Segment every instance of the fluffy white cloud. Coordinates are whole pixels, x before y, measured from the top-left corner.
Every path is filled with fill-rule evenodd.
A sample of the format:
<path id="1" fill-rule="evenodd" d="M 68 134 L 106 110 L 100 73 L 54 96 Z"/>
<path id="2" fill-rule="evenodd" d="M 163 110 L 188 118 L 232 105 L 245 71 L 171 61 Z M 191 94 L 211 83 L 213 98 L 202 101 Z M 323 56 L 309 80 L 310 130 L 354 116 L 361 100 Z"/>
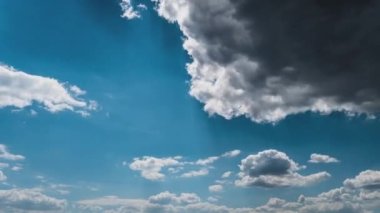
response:
<path id="1" fill-rule="evenodd" d="M 276 122 L 289 115 L 311 111 L 324 114 L 334 111 L 344 111 L 353 114 L 378 112 L 380 108 L 380 89 L 378 85 L 378 74 L 379 62 L 375 60 L 378 49 L 375 44 L 379 43 L 379 36 L 367 32 L 376 32 L 377 26 L 373 21 L 377 18 L 372 8 L 379 8 L 380 4 L 352 1 L 344 7 L 333 7 L 329 3 L 312 2 L 306 6 L 302 1 L 296 2 L 282 1 L 282 2 L 242 0 L 238 1 L 226 0 L 151 0 L 155 2 L 158 14 L 170 22 L 177 23 L 185 37 L 183 46 L 192 58 L 192 62 L 188 64 L 187 69 L 191 77 L 190 94 L 204 104 L 204 108 L 208 113 L 220 115 L 228 119 L 239 116 L 245 116 L 256 122 Z M 358 8 L 359 12 L 354 16 L 349 15 L 351 8 Z M 366 46 L 358 45 L 358 41 L 366 41 Z M 350 31 L 355 26 L 356 32 Z M 343 29 L 332 31 L 328 29 Z M 334 38 L 343 38 L 338 41 Z"/>
<path id="2" fill-rule="evenodd" d="M 209 174 L 209 170 L 205 168 L 203 168 L 199 170 L 188 171 L 190 172 L 183 173 L 180 177 L 186 178 L 190 178 L 195 177 L 208 175 Z"/>
<path id="3" fill-rule="evenodd" d="M 11 189 L 9 190 L 0 190 L 0 203 L 1 209 L 7 212 L 15 212 L 22 211 L 20 212 L 36 211 L 40 212 L 45 211 L 59 211 L 63 210 L 68 203 L 64 200 L 57 199 L 43 194 L 38 190 L 32 189 Z"/>
<path id="4" fill-rule="evenodd" d="M 276 150 L 265 150 L 254 155 L 250 155 L 241 161 L 241 164 L 239 165 L 240 171 L 238 175 L 240 179 L 236 180 L 235 183 L 238 186 L 250 186 L 273 187 L 302 186 L 308 185 L 324 180 L 330 176 L 330 174 L 326 172 L 321 172 L 305 176 L 299 174 L 298 171 L 302 169 L 303 167 L 299 165 L 291 159 L 284 153 Z"/>
<path id="5" fill-rule="evenodd" d="M 209 191 L 212 192 L 216 193 L 219 192 L 223 191 L 223 186 L 218 184 L 214 184 L 216 185 L 210 185 L 208 188 Z"/>
<path id="6" fill-rule="evenodd" d="M 132 4 L 132 0 L 122 0 L 120 4 L 121 7 L 123 12 L 122 17 L 125 18 L 129 20 L 137 18 L 141 18 L 140 10 L 145 10 L 148 8 L 143 4 L 138 4 L 137 7 L 137 11 Z"/>
<path id="7" fill-rule="evenodd" d="M 233 151 L 229 151 L 223 154 L 222 157 L 225 157 L 230 158 L 235 157 L 239 155 L 240 155 L 241 151 L 239 150 L 231 150 Z"/>
<path id="8" fill-rule="evenodd" d="M 35 75 L 31 75 L 4 65 L 0 65 L 0 108 L 11 106 L 11 107 L 22 108 L 30 106 L 34 103 L 37 103 L 50 112 L 57 112 L 65 110 L 69 110 L 77 112 L 84 116 L 89 115 L 89 111 L 96 109 L 97 104 L 93 101 L 86 101 L 78 97 L 86 92 L 75 86 L 72 86 L 59 82 L 53 78 L 43 77 Z"/>
<path id="9" fill-rule="evenodd" d="M 24 156 L 20 155 L 13 154 L 9 152 L 7 147 L 3 144 L 0 144 L 0 159 L 2 159 L 12 161 L 24 160 L 25 158 Z"/>
<path id="10" fill-rule="evenodd" d="M 128 167 L 132 170 L 139 171 L 141 172 L 141 176 L 149 180 L 157 181 L 158 180 L 162 180 L 165 178 L 165 174 L 161 173 L 161 170 L 165 167 L 180 166 L 184 164 L 178 160 L 182 159 L 178 155 L 177 157 L 159 158 L 149 156 L 145 156 L 141 158 L 134 158 L 133 162 Z"/>
<path id="11" fill-rule="evenodd" d="M 337 163 L 340 161 L 335 158 L 327 155 L 320 154 L 315 153 L 311 154 L 310 159 L 308 162 L 313 163 Z"/>

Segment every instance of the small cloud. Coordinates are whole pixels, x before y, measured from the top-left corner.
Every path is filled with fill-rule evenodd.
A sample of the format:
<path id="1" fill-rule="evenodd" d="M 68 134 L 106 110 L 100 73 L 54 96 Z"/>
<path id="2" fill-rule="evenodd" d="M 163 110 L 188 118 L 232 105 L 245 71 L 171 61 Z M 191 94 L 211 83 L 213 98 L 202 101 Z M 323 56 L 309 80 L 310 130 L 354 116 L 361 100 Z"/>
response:
<path id="1" fill-rule="evenodd" d="M 17 171 L 15 172 L 20 171 L 22 170 L 22 166 L 20 165 L 16 166 L 14 166 L 10 169 L 13 171 Z"/>
<path id="2" fill-rule="evenodd" d="M 156 204 L 167 205 L 165 204 L 180 205 L 184 205 L 196 203 L 200 202 L 200 200 L 201 200 L 199 196 L 193 193 L 182 193 L 179 195 L 177 195 L 168 191 L 166 191 L 152 196 L 148 198 L 149 202 Z"/>
<path id="3" fill-rule="evenodd" d="M 210 192 L 217 193 L 223 191 L 223 186 L 218 184 L 214 185 L 212 185 L 208 187 L 208 189 Z"/>
<path id="4" fill-rule="evenodd" d="M 204 168 L 203 168 L 199 170 L 188 171 L 190 172 L 183 173 L 180 177 L 186 178 L 190 178 L 195 177 L 208 175 L 209 174 L 209 170 Z"/>
<path id="5" fill-rule="evenodd" d="M 228 172 L 224 172 L 221 177 L 221 178 L 225 178 L 223 179 L 230 177 L 232 173 L 231 171 L 226 171 Z"/>
<path id="6" fill-rule="evenodd" d="M 227 152 L 222 155 L 222 157 L 225 157 L 230 158 L 235 157 L 239 155 L 240 155 L 241 151 L 239 150 L 233 150 L 228 152 Z"/>
<path id="7" fill-rule="evenodd" d="M 207 202 L 208 201 L 212 203 L 215 203 L 219 201 L 219 199 L 215 197 L 211 196 L 207 198 Z"/>
<path id="8" fill-rule="evenodd" d="M 212 156 L 204 159 L 200 159 L 195 162 L 196 165 L 206 166 L 211 164 L 215 162 L 215 161 L 219 159 L 220 158 L 216 156 Z"/>
<path id="9" fill-rule="evenodd" d="M 147 10 L 147 6 L 144 4 L 141 3 L 137 5 L 137 8 L 144 10 Z"/>
<path id="10" fill-rule="evenodd" d="M 122 0 L 120 4 L 121 7 L 123 12 L 122 17 L 127 19 L 130 20 L 134 19 L 141 18 L 140 10 L 145 10 L 147 9 L 146 5 L 142 4 L 141 3 L 137 5 L 137 11 L 134 7 L 132 3 L 132 0 Z"/>
<path id="11" fill-rule="evenodd" d="M 337 163 L 340 161 L 335 158 L 327 155 L 320 154 L 315 153 L 311 154 L 310 159 L 308 162 L 311 163 Z"/>
<path id="12" fill-rule="evenodd" d="M 130 169 L 136 171 L 140 171 L 142 177 L 149 180 L 156 181 L 162 180 L 165 178 L 165 174 L 161 172 L 164 167 L 180 166 L 184 164 L 179 161 L 181 157 L 180 156 L 163 158 L 158 158 L 149 156 L 145 156 L 141 158 L 134 158 L 134 160 L 129 166 Z"/>

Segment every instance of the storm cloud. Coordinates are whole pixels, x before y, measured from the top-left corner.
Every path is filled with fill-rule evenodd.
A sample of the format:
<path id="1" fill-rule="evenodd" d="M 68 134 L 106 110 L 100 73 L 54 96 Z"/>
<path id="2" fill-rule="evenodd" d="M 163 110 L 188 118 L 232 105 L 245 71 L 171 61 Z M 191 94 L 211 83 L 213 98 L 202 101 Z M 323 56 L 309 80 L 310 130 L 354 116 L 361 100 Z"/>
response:
<path id="1" fill-rule="evenodd" d="M 336 111 L 341 111 L 351 115 L 358 114 L 374 115 L 380 108 L 379 60 L 380 50 L 380 15 L 377 11 L 380 9 L 380 2 L 369 0 L 360 1 L 348 0 L 314 0 L 310 1 L 296 0 L 287 1 L 275 0 L 264 1 L 252 0 L 200 0 L 186 1 L 155 0 L 158 14 L 169 21 L 178 24 L 185 37 L 184 46 L 193 60 L 187 67 L 191 80 L 190 94 L 204 104 L 204 108 L 208 113 L 220 115 L 228 119 L 239 116 L 245 116 L 256 122 L 276 122 L 289 115 L 311 111 L 324 114 Z"/>

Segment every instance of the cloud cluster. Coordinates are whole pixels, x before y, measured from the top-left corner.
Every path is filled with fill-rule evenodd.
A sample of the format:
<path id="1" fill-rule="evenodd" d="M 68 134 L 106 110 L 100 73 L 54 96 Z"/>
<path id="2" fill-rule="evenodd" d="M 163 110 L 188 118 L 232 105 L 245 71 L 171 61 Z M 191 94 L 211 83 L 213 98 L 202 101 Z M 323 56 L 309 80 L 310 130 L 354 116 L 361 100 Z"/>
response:
<path id="1" fill-rule="evenodd" d="M 12 165 L 10 161 L 20 161 L 25 159 L 25 157 L 21 155 L 10 153 L 6 145 L 2 144 L 0 144 L 0 159 L 6 161 L 8 161 L 8 163 L 0 162 L 0 182 L 3 181 L 7 180 L 7 176 L 4 174 L 3 170 L 10 167 L 11 165 L 11 168 L 9 168 L 13 171 L 19 171 L 22 169 L 22 165 L 20 164 Z"/>
<path id="2" fill-rule="evenodd" d="M 34 75 L 31 75 L 4 65 L 0 65 L 0 108 L 9 107 L 15 107 L 21 109 L 36 103 L 40 105 L 49 112 L 57 112 L 65 110 L 73 111 L 79 113 L 84 116 L 88 116 L 90 111 L 96 109 L 97 105 L 95 101 L 85 101 L 79 97 L 86 93 L 78 87 L 73 85 L 71 87 L 70 85 L 58 82 L 56 79 Z"/>
<path id="3" fill-rule="evenodd" d="M 310 155 L 310 160 L 307 162 L 312 163 L 337 163 L 340 161 L 335 158 L 327 155 L 320 154 L 314 153 Z"/>
<path id="4" fill-rule="evenodd" d="M 250 0 L 191 0 L 151 0 L 156 3 L 157 13 L 170 22 L 177 23 L 185 37 L 183 45 L 193 60 L 187 67 L 191 80 L 190 94 L 204 104 L 204 108 L 208 113 L 220 115 L 228 119 L 238 116 L 245 116 L 257 122 L 276 122 L 289 115 L 310 111 L 324 113 L 335 111 L 343 111 L 349 114 L 365 114 L 372 115 L 380 110 L 379 61 L 380 47 L 376 44 L 380 43 L 380 34 L 378 25 L 380 2 L 370 0 L 360 1 L 318 1 L 286 1 L 272 0 L 268 1 Z"/>
<path id="5" fill-rule="evenodd" d="M 333 189 L 315 196 L 308 197 L 301 195 L 297 201 L 289 201 L 278 198 L 270 198 L 267 203 L 261 206 L 250 208 L 234 208 L 203 201 L 198 195 L 191 193 L 183 193 L 179 195 L 174 194 L 167 191 L 150 197 L 147 199 L 134 199 L 122 198 L 111 196 L 89 200 L 84 200 L 77 202 L 77 207 L 84 212 L 104 212 L 106 211 L 122 213 L 136 212 L 137 213 L 195 213 L 276 213 L 280 212 L 293 213 L 368 213 L 380 208 L 380 189 L 379 185 L 380 175 L 380 171 L 368 170 L 362 172 L 354 178 L 345 180 L 342 187 Z M 215 198 L 209 196 L 209 200 L 215 201 Z M 369 186 L 378 186 L 376 187 L 367 187 Z"/>
<path id="6" fill-rule="evenodd" d="M 298 173 L 303 167 L 299 165 L 291 159 L 284 153 L 276 150 L 265 150 L 254 155 L 250 155 L 243 159 L 239 165 L 240 171 L 238 175 L 240 179 L 236 180 L 235 185 L 245 187 L 250 186 L 273 187 L 303 186 L 309 185 L 324 180 L 330 176 L 330 174 L 326 172 L 320 172 L 305 176 Z"/>
<path id="7" fill-rule="evenodd" d="M 55 212 L 63 210 L 67 206 L 67 201 L 58 199 L 42 194 L 39 190 L 31 189 L 11 189 L 9 190 L 0 190 L 0 203 L 1 209 L 7 212 L 29 212 L 36 211 L 40 212 L 45 211 L 55 211 Z"/>
<path id="8" fill-rule="evenodd" d="M 164 180 L 166 176 L 163 172 L 165 168 L 170 174 L 177 174 L 183 170 L 187 170 L 178 176 L 184 178 L 189 178 L 208 175 L 209 174 L 209 170 L 216 161 L 222 158 L 232 158 L 237 156 L 242 152 L 239 150 L 232 150 L 222 154 L 218 156 L 212 156 L 205 158 L 198 159 L 194 161 L 185 161 L 182 156 L 169 157 L 159 158 L 150 156 L 146 156 L 139 158 L 134 158 L 132 163 L 129 164 L 129 169 L 140 172 L 142 177 L 149 180 L 155 181 Z M 123 165 L 127 165 L 127 162 L 123 162 Z"/>
<path id="9" fill-rule="evenodd" d="M 142 18 L 141 17 L 140 11 L 142 10 L 146 10 L 148 8 L 143 4 L 139 4 L 137 5 L 137 9 L 133 6 L 132 1 L 133 0 L 122 0 L 120 4 L 120 8 L 121 7 L 123 12 L 122 17 L 127 19 L 129 20 L 138 18 Z"/>

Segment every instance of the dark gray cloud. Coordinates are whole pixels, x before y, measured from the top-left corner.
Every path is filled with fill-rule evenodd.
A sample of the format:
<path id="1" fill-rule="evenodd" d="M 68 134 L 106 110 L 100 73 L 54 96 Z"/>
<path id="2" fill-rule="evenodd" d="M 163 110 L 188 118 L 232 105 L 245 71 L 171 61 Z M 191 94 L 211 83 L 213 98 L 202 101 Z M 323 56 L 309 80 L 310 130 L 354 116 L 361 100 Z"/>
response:
<path id="1" fill-rule="evenodd" d="M 275 122 L 282 119 L 288 115 L 310 111 L 329 113 L 333 111 L 343 111 L 354 114 L 359 113 L 373 114 L 380 110 L 380 74 L 378 70 L 380 66 L 380 12 L 380 2 L 371 0 L 356 1 L 352 0 L 313 0 L 309 1 L 297 0 L 284 1 L 278 0 L 261 1 L 257 0 L 201 0 L 185 1 L 154 0 L 157 4 L 157 10 L 161 16 L 172 22 L 177 22 L 185 36 L 184 47 L 192 57 L 193 61 L 188 65 L 188 71 L 192 78 L 190 94 L 205 104 L 205 110 L 212 114 L 218 114 L 228 118 L 244 115 L 258 122 Z"/>

